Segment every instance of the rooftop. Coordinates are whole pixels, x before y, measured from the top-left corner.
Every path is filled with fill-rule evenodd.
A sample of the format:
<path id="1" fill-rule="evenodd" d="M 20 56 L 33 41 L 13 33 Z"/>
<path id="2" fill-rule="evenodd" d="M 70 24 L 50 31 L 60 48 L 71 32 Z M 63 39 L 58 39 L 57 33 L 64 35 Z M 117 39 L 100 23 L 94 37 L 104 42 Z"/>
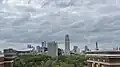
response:
<path id="1" fill-rule="evenodd" d="M 119 56 L 120 58 L 120 54 L 87 54 L 85 55 L 92 56 L 105 56 L 112 57 L 110 56 L 114 57 Z"/>
<path id="2" fill-rule="evenodd" d="M 17 51 L 32 51 L 34 49 L 32 48 L 26 48 L 22 49 L 17 49 Z"/>
<path id="3" fill-rule="evenodd" d="M 87 57 L 88 56 L 92 56 L 103 57 L 119 57 L 120 59 L 120 51 L 111 51 L 113 50 L 109 51 L 101 51 L 97 50 L 99 51 L 92 51 L 86 52 Z"/>
<path id="4" fill-rule="evenodd" d="M 111 51 L 113 50 L 109 51 L 101 51 L 97 50 L 99 51 L 89 51 L 85 53 L 88 54 L 120 54 L 120 51 Z"/>
<path id="5" fill-rule="evenodd" d="M 2 54 L 0 54 L 0 57 L 4 57 L 4 55 Z"/>

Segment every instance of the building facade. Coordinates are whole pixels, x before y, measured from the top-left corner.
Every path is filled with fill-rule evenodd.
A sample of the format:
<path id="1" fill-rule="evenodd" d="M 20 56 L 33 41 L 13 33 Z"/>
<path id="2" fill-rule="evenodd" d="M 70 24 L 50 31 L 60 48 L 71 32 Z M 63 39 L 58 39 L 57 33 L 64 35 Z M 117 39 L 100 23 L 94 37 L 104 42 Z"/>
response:
<path id="1" fill-rule="evenodd" d="M 70 55 L 70 42 L 69 35 L 65 35 L 65 55 Z"/>
<path id="2" fill-rule="evenodd" d="M 2 55 L 0 55 L 0 67 L 13 67 L 13 65 L 14 61 L 13 61 L 16 56 L 15 50 L 11 49 L 4 49 L 4 54 Z"/>
<path id="3" fill-rule="evenodd" d="M 87 55 L 89 59 L 87 60 L 88 64 L 88 67 L 120 67 L 120 51 L 95 51 L 93 52 L 87 52 Z"/>
<path id="4" fill-rule="evenodd" d="M 54 42 L 48 42 L 48 55 L 53 57 L 58 56 L 58 47 L 57 43 L 53 41 Z"/>

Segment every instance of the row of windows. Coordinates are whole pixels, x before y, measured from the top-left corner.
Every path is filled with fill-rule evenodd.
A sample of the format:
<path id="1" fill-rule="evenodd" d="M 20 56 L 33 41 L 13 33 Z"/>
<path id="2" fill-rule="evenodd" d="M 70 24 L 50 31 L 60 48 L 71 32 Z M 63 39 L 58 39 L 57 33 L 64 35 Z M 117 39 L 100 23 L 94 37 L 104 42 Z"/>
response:
<path id="1" fill-rule="evenodd" d="M 93 64 L 95 63 L 90 63 L 89 62 L 88 67 L 104 67 L 104 65 L 100 64 L 95 64 L 97 63 Z"/>

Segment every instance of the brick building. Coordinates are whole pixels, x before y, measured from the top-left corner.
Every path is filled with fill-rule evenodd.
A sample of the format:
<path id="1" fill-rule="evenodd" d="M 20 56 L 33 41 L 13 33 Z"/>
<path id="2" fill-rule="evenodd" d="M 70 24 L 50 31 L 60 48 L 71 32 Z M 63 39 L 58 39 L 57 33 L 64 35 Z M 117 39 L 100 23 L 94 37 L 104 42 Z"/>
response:
<path id="1" fill-rule="evenodd" d="M 0 67 L 13 67 L 13 62 L 15 61 L 13 61 L 16 55 L 15 51 L 11 49 L 4 49 L 4 55 L 0 55 Z"/>
<path id="2" fill-rule="evenodd" d="M 13 57 L 5 57 L 4 55 L 0 55 L 0 67 L 13 67 Z"/>
<path id="3" fill-rule="evenodd" d="M 93 52 L 87 52 L 87 55 L 89 59 L 87 60 L 88 66 L 89 67 L 120 67 L 120 51 L 95 51 Z"/>

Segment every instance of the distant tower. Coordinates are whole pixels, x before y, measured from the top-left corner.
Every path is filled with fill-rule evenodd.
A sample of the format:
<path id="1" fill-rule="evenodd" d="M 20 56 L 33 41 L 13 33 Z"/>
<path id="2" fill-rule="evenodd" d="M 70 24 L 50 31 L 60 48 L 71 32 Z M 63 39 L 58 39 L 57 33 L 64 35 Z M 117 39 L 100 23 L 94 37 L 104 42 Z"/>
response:
<path id="1" fill-rule="evenodd" d="M 98 46 L 98 42 L 96 42 L 96 50 L 99 50 Z"/>
<path id="2" fill-rule="evenodd" d="M 76 53 L 78 52 L 78 46 L 74 46 L 73 50 L 75 54 Z"/>
<path id="3" fill-rule="evenodd" d="M 42 44 L 42 51 L 44 54 L 46 46 L 46 41 L 43 41 Z"/>
<path id="4" fill-rule="evenodd" d="M 42 47 L 47 47 L 46 42 L 47 41 L 43 41 L 42 43 Z"/>
<path id="5" fill-rule="evenodd" d="M 27 44 L 27 48 L 32 48 L 32 45 L 31 44 Z"/>
<path id="6" fill-rule="evenodd" d="M 86 52 L 90 50 L 87 45 L 85 45 L 84 50 Z"/>
<path id="7" fill-rule="evenodd" d="M 70 55 L 70 42 L 69 35 L 65 35 L 65 55 Z"/>
<path id="8" fill-rule="evenodd" d="M 41 47 L 40 46 L 36 46 L 37 52 L 40 52 Z"/>

